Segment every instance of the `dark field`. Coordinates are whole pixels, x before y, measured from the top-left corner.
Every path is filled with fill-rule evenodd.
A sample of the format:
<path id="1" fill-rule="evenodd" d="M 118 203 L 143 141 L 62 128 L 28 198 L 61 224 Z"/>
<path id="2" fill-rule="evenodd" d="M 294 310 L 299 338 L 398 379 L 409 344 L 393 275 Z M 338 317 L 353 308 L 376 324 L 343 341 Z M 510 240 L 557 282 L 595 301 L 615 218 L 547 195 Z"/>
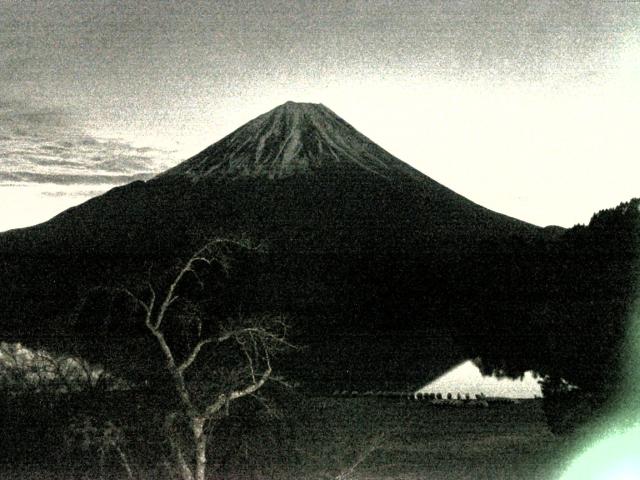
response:
<path id="1" fill-rule="evenodd" d="M 265 469 L 249 460 L 243 472 L 233 476 L 216 474 L 213 464 L 210 478 L 236 480 L 253 478 L 296 479 L 408 480 L 425 479 L 554 479 L 562 465 L 568 441 L 551 434 L 547 428 L 539 399 L 513 404 L 492 404 L 487 408 L 433 406 L 425 402 L 373 397 L 351 398 L 318 397 L 302 399 L 289 415 L 296 418 L 295 427 L 287 441 L 287 452 L 271 458 L 272 465 Z M 84 472 L 65 473 L 64 466 L 55 473 L 38 468 L 23 467 L 18 470 L 5 464 L 4 472 L 0 472 L 0 478 L 75 479 L 99 479 Z M 262 438 L 255 430 L 252 437 L 263 445 L 273 444 L 274 438 Z M 126 478 L 123 473 L 114 472 L 108 478 Z M 225 441 L 212 433 L 212 441 Z M 140 477 L 153 478 L 149 473 Z"/>
<path id="2" fill-rule="evenodd" d="M 352 478 L 367 479 L 543 479 L 553 478 L 561 465 L 564 441 L 550 433 L 545 423 L 540 400 L 530 400 L 515 404 L 492 404 L 489 408 L 453 407 L 434 406 L 427 403 L 375 398 L 329 399 L 314 399 L 314 408 L 309 411 L 307 435 L 310 446 L 315 442 L 316 451 L 324 454 L 321 461 L 335 477 L 339 469 L 352 465 L 374 444 L 378 445 L 354 471 Z"/>

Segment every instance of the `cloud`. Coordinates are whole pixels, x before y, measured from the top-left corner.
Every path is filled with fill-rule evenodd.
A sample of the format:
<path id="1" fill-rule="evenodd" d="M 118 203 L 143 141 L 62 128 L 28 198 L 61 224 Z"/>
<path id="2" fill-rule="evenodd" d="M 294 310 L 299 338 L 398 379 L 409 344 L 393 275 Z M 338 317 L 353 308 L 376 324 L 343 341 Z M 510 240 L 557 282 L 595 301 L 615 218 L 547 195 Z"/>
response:
<path id="1" fill-rule="evenodd" d="M 151 146 L 138 146 L 121 139 L 95 135 L 71 112 L 56 108 L 39 108 L 20 102 L 0 99 L 0 231 L 32 225 L 45 221 L 64 210 L 103 193 L 112 188 L 136 180 L 147 179 L 176 163 L 176 153 Z"/>
<path id="2" fill-rule="evenodd" d="M 83 126 L 74 123 L 73 115 L 64 111 L 50 108 L 40 109 L 16 102 L 0 101 L 0 185 L 12 185 L 47 184 L 70 185 L 80 184 L 89 185 L 120 185 L 136 180 L 149 178 L 175 163 L 171 152 L 148 146 L 136 146 L 124 140 L 94 136 Z"/>
<path id="3" fill-rule="evenodd" d="M 97 196 L 105 192 L 103 189 L 85 189 L 79 188 L 71 189 L 65 188 L 67 189 L 53 190 L 49 191 L 47 190 L 43 190 L 39 192 L 42 196 L 55 198 L 64 197 L 76 197 L 89 198 Z"/>
<path id="4" fill-rule="evenodd" d="M 8 186 L 20 186 L 21 184 L 40 183 L 66 185 L 76 185 L 80 184 L 99 185 L 103 185 L 108 184 L 117 185 L 129 183 L 135 180 L 146 180 L 153 175 L 149 173 L 132 174 L 127 175 L 75 174 L 41 173 L 37 173 L 25 171 L 17 171 L 11 172 L 0 173 L 0 182 Z"/>

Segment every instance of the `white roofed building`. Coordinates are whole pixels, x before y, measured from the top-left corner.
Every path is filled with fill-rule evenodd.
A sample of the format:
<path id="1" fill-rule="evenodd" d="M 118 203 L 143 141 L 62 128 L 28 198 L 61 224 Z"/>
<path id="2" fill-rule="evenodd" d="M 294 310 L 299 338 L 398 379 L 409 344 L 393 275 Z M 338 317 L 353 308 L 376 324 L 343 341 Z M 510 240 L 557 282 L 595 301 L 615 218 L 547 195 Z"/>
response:
<path id="1" fill-rule="evenodd" d="M 483 375 L 477 365 L 470 359 L 458 365 L 414 393 L 419 394 L 442 394 L 444 399 L 450 392 L 455 399 L 459 393 L 463 398 L 467 393 L 472 398 L 482 394 L 488 397 L 524 398 L 542 397 L 541 388 L 538 378 L 534 377 L 533 372 L 528 371 L 519 379 L 501 378 Z"/>

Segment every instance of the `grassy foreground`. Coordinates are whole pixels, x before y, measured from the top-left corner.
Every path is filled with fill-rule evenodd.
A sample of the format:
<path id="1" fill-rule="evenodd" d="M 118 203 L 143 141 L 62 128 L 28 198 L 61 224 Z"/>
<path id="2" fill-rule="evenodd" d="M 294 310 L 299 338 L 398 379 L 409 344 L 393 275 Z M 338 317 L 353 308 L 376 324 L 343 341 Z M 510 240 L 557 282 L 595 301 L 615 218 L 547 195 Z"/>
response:
<path id="1" fill-rule="evenodd" d="M 515 404 L 493 404 L 488 408 L 461 408 L 434 406 L 427 403 L 375 398 L 315 399 L 314 409 L 309 411 L 307 435 L 308 441 L 323 458 L 318 461 L 316 472 L 336 474 L 339 470 L 352 465 L 366 455 L 365 459 L 353 470 L 353 478 L 377 480 L 388 479 L 544 479 L 553 478 L 564 461 L 562 453 L 566 441 L 551 434 L 545 423 L 540 400 L 530 400 Z"/>
<path id="2" fill-rule="evenodd" d="M 565 461 L 562 451 L 566 451 L 568 441 L 552 435 L 545 424 L 540 400 L 530 400 L 515 404 L 491 404 L 489 408 L 461 408 L 437 406 L 403 399 L 369 397 L 355 398 L 316 397 L 302 398 L 288 415 L 295 417 L 295 427 L 291 432 L 291 441 L 270 467 L 264 469 L 250 461 L 234 475 L 216 475 L 215 465 L 211 465 L 211 479 L 239 480 L 265 478 L 293 480 L 339 479 L 379 480 L 498 479 L 554 479 Z M 93 480 L 97 478 L 85 472 L 65 472 L 64 466 L 48 471 L 35 467 L 13 467 L 10 461 L 0 466 L 0 478 Z M 122 472 L 113 472 L 108 478 L 125 478 Z M 256 439 L 265 444 L 272 442 L 271 438 Z"/>

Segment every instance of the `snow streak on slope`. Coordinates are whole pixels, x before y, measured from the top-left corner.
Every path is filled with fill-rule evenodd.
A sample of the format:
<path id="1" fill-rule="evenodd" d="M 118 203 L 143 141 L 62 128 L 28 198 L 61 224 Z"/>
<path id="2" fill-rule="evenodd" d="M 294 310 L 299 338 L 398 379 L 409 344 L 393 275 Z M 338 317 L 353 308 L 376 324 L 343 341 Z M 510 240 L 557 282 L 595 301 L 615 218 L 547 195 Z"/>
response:
<path id="1" fill-rule="evenodd" d="M 195 180 L 208 177 L 265 177 L 273 179 L 308 173 L 326 167 L 354 167 L 386 177 L 399 173 L 406 175 L 423 177 L 420 173 L 379 147 L 326 107 L 320 104 L 287 102 L 249 122 L 215 144 L 158 177 L 178 175 L 187 176 Z"/>

